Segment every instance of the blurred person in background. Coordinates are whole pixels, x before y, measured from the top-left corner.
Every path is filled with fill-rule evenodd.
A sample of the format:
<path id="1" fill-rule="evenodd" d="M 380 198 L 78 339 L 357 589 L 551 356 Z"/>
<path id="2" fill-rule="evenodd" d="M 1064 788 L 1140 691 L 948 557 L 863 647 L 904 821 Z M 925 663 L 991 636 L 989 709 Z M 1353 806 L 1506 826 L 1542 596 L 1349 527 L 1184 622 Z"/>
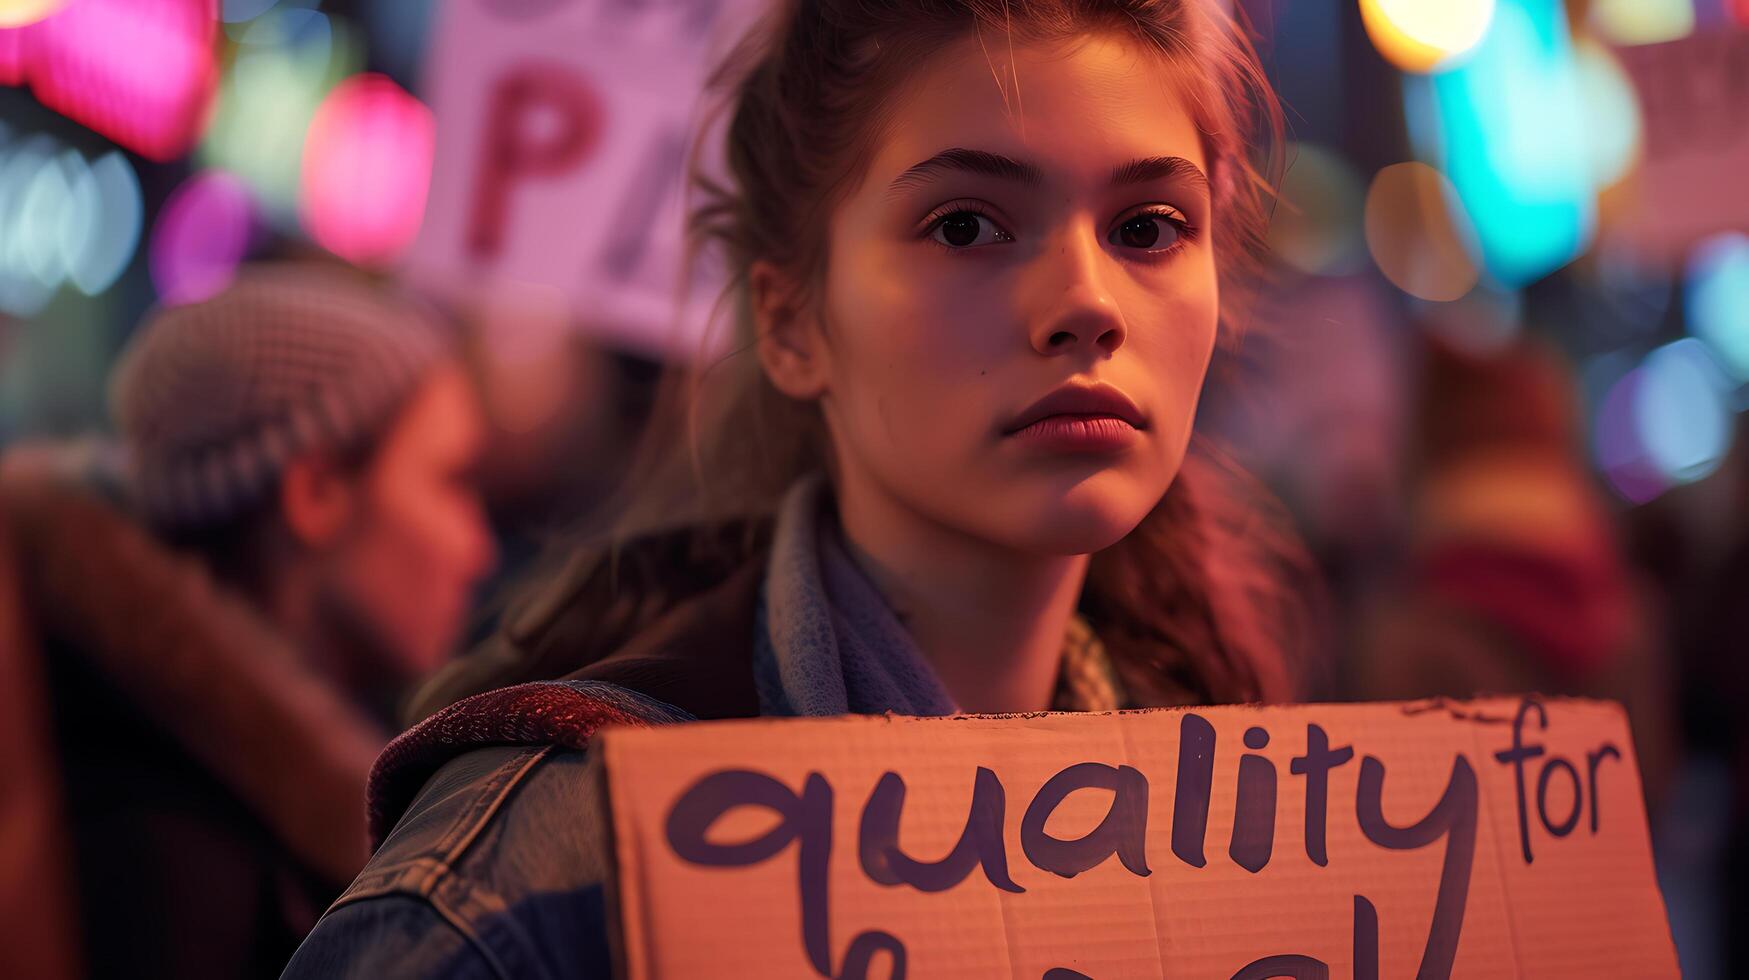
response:
<path id="1" fill-rule="evenodd" d="M 1375 700 L 1529 692 L 1614 699 L 1628 709 L 1644 788 L 1654 815 L 1674 759 L 1674 689 L 1657 625 L 1663 617 L 1629 566 L 1603 497 L 1585 465 L 1577 418 L 1578 396 L 1568 370 L 1551 352 L 1525 341 L 1489 355 L 1465 353 L 1434 339 L 1426 346 L 1412 425 L 1405 574 L 1364 613 L 1349 673 L 1352 698 Z"/>
<path id="2" fill-rule="evenodd" d="M 627 477 L 639 436 L 647 424 L 662 368 L 661 363 L 592 342 L 583 327 L 569 321 L 558 327 L 558 335 L 532 355 L 521 351 L 507 357 L 501 349 L 507 322 L 462 313 L 471 336 L 492 338 L 492 343 L 469 348 L 469 363 L 475 368 L 492 438 L 481 464 L 480 489 L 487 503 L 499 551 L 497 569 L 479 590 L 484 600 L 476 607 L 467 647 L 491 637 L 522 584 L 543 571 L 541 559 L 601 523 L 607 516 L 612 492 Z"/>
<path id="3" fill-rule="evenodd" d="M 161 310 L 137 331 L 112 377 L 112 407 L 122 443 L 118 466 L 67 447 L 13 451 L 0 469 L 0 499 L 25 620 L 38 648 L 62 799 L 45 805 L 66 813 L 84 961 L 94 976 L 274 976 L 325 905 L 368 857 L 363 821 L 365 777 L 404 689 L 446 659 L 470 610 L 473 588 L 495 560 L 473 481 L 485 434 L 473 387 L 442 328 L 419 310 L 338 269 L 286 265 L 251 269 L 210 301 Z M 116 474 L 108 493 L 98 474 Z"/>
<path id="4" fill-rule="evenodd" d="M 1683 838 L 1679 844 L 1698 866 L 1689 881 L 1705 875 L 1717 894 L 1723 976 L 1749 976 L 1749 932 L 1740 926 L 1749 921 L 1749 714 L 1744 713 L 1749 701 L 1749 637 L 1749 500 L 1738 490 L 1732 529 L 1717 529 L 1725 548 L 1723 556 L 1703 574 L 1680 577 L 1678 570 L 1667 572 L 1679 600 L 1684 732 L 1694 765 L 1688 775 L 1698 791 L 1687 811 L 1688 819 L 1673 830 Z M 1658 521 L 1668 515 L 1659 511 L 1642 515 L 1642 552 L 1660 544 L 1665 551 L 1677 551 L 1682 534 Z M 1732 455 L 1727 458 L 1725 476 L 1749 487 L 1749 422 L 1740 416 Z M 1669 556 L 1664 563 L 1676 570 L 1681 564 L 1682 556 Z"/>

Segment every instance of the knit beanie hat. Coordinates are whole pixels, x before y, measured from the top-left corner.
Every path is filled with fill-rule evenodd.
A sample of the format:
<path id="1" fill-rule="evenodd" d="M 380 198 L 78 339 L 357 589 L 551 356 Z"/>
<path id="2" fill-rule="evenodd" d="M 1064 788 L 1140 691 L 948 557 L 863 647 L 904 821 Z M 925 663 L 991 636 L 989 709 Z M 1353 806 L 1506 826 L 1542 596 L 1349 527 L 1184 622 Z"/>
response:
<path id="1" fill-rule="evenodd" d="M 449 342 L 436 318 L 342 268 L 288 263 L 247 268 L 226 290 L 203 302 L 157 309 L 133 334 L 111 377 L 111 411 L 127 453 L 130 487 L 145 517 L 161 528 L 187 530 L 218 525 L 245 514 L 268 498 L 288 460 L 311 450 L 345 452 L 362 446 L 383 429 L 432 366 L 446 354 Z"/>

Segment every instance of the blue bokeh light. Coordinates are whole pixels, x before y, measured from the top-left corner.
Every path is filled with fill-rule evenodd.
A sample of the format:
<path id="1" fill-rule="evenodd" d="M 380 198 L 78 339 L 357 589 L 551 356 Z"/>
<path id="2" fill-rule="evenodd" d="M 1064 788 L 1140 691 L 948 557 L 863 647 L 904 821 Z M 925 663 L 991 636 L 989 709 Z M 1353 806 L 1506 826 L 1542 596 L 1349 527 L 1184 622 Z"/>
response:
<path id="1" fill-rule="evenodd" d="M 1641 381 L 1634 397 L 1633 412 L 1636 432 L 1649 460 L 1670 480 L 1683 484 L 1700 479 L 1715 471 L 1729 446 L 1732 414 L 1726 401 L 1731 385 L 1705 346 L 1693 338 L 1684 338 L 1650 352 L 1643 365 Z"/>
<path id="2" fill-rule="evenodd" d="M 1749 235 L 1732 232 L 1709 238 L 1693 252 L 1687 264 L 1684 292 L 1686 324 L 1689 332 L 1707 344 L 1738 382 L 1749 381 Z"/>

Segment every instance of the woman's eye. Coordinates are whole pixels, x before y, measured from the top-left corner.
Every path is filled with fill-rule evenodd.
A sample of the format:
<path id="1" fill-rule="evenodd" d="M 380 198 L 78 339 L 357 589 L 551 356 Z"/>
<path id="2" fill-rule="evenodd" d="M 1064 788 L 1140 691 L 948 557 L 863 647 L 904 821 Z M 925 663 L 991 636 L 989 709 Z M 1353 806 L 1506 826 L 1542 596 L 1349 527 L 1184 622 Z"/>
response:
<path id="1" fill-rule="evenodd" d="M 1114 229 L 1108 239 L 1111 244 L 1128 248 L 1153 251 L 1169 248 L 1177 243 L 1183 232 L 1182 225 L 1169 216 L 1156 213 L 1145 213 L 1131 217 Z"/>
<path id="2" fill-rule="evenodd" d="M 951 248 L 966 248 L 1013 240 L 1011 236 L 986 216 L 970 211 L 959 211 L 948 214 L 937 221 L 930 235 L 938 242 Z"/>

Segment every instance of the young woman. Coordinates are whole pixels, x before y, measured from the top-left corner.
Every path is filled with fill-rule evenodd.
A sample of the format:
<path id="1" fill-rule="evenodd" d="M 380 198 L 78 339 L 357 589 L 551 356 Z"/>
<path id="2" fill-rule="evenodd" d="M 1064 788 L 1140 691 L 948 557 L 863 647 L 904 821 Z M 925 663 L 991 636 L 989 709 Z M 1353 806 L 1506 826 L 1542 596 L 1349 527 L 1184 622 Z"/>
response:
<path id="1" fill-rule="evenodd" d="M 604 824 L 584 770 L 588 737 L 599 725 L 761 715 L 992 712 L 1271 700 L 1295 695 L 1296 596 L 1279 584 L 1285 549 L 1239 475 L 1191 442 L 1193 414 L 1236 278 L 1261 228 L 1265 191 L 1248 133 L 1279 128 L 1279 115 L 1246 43 L 1213 0 L 791 0 L 730 59 L 729 185 L 707 187 L 695 230 L 727 248 L 748 345 L 690 384 L 650 437 L 659 451 L 607 545 L 583 553 L 508 620 L 501 638 L 444 677 L 436 705 L 464 696 L 391 745 L 373 774 L 373 830 L 384 846 L 292 961 L 290 976 L 577 976 L 611 971 L 603 923 Z"/>

